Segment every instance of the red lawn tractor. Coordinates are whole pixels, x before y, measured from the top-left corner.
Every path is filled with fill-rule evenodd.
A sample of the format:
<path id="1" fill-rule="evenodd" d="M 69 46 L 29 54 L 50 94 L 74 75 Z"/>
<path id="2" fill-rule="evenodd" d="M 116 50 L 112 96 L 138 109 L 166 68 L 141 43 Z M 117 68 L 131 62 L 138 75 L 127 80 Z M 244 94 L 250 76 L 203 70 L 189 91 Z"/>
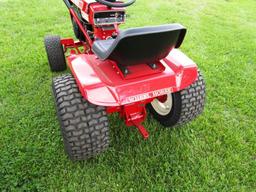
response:
<path id="1" fill-rule="evenodd" d="M 62 39 L 57 36 L 47 36 L 44 41 L 51 71 L 58 72 L 66 70 L 67 65 L 72 73 L 53 78 L 53 90 L 66 152 L 72 160 L 81 160 L 90 158 L 104 151 L 109 147 L 110 141 L 108 114 L 118 112 L 127 126 L 135 126 L 144 139 L 148 138 L 149 134 L 142 124 L 148 111 L 161 124 L 166 127 L 173 127 L 190 121 L 202 113 L 205 101 L 205 82 L 196 64 L 178 49 L 182 43 L 186 33 L 186 28 L 179 24 L 172 24 L 119 30 L 118 26 L 126 21 L 125 7 L 132 5 L 136 0 L 130 0 L 123 2 L 112 0 L 63 0 L 70 13 L 75 35 L 78 41 L 71 38 Z"/>

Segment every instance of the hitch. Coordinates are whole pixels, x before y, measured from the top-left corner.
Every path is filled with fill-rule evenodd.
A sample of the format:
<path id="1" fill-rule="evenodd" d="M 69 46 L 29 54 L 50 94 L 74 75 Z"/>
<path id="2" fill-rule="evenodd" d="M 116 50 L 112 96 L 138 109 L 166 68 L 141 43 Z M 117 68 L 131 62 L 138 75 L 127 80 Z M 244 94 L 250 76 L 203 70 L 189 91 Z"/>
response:
<path id="1" fill-rule="evenodd" d="M 139 132 L 141 135 L 145 140 L 149 138 L 149 134 L 145 127 L 142 124 L 142 123 L 146 118 L 146 110 L 145 105 L 150 102 L 152 102 L 153 99 L 148 99 L 143 101 L 142 101 L 126 105 L 122 106 L 114 107 L 108 107 L 107 109 L 107 113 L 112 113 L 117 112 L 119 113 L 121 118 L 125 120 L 125 124 L 128 126 L 135 126 L 139 131 Z"/>
<path id="2" fill-rule="evenodd" d="M 146 140 L 149 138 L 149 134 L 145 127 L 139 123 L 135 122 L 133 122 L 134 126 L 138 129 L 143 138 Z"/>
<path id="3" fill-rule="evenodd" d="M 135 126 L 139 131 L 142 136 L 145 140 L 148 139 L 149 135 L 148 131 L 146 129 L 141 123 L 145 120 L 146 116 L 146 114 L 145 103 L 141 102 L 142 103 L 136 103 L 124 106 L 123 109 L 123 115 L 121 115 L 125 118 L 125 122 L 127 126 Z"/>

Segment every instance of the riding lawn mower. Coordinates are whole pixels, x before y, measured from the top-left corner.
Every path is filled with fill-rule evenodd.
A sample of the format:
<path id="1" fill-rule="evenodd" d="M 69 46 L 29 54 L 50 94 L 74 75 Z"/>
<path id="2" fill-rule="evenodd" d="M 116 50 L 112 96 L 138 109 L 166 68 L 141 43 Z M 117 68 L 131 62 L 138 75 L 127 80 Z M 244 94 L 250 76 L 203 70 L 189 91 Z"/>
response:
<path id="1" fill-rule="evenodd" d="M 180 24 L 169 24 L 120 30 L 119 26 L 125 22 L 126 16 L 125 8 L 133 4 L 137 0 L 130 0 L 123 2 L 112 0 L 63 0 L 70 14 L 76 41 L 72 38 L 61 38 L 57 36 L 45 36 L 45 46 L 51 71 L 56 72 L 66 71 L 67 65 L 71 73 L 53 78 L 52 86 L 55 100 L 57 113 L 64 142 L 65 151 L 72 160 L 84 160 L 95 156 L 109 148 L 110 140 L 108 114 L 118 113 L 127 126 L 135 126 L 144 139 L 149 138 L 149 133 L 142 124 L 148 113 L 164 127 L 172 127 L 179 126 L 192 120 L 202 113 L 205 102 L 205 83 L 203 77 L 196 64 L 177 48 L 181 46 L 186 34 L 186 28 Z"/>

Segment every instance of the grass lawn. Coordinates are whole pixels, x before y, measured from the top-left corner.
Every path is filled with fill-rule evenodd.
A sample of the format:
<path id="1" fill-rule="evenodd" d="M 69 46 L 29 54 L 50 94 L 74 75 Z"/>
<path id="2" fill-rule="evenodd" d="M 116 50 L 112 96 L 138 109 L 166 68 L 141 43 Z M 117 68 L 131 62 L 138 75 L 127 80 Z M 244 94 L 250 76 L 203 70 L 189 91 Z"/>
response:
<path id="1" fill-rule="evenodd" d="M 149 141 L 143 141 L 135 128 L 127 128 L 121 120 L 115 115 L 110 117 L 111 137 L 111 148 L 101 156 L 86 162 L 72 163 L 64 154 L 62 141 L 55 112 L 51 88 L 52 74 L 49 70 L 43 43 L 43 37 L 47 34 L 58 34 L 64 37 L 73 36 L 71 25 L 67 9 L 61 0 L 32 0 L 28 1 L 20 0 L 0 0 L 0 136 L 0 191 L 104 191 L 256 191 L 256 8 L 256 0 L 200 0 L 159 0 L 155 1 L 147 0 L 138 0 L 136 4 L 128 9 L 127 23 L 122 28 L 179 22 L 188 28 L 188 34 L 181 49 L 197 62 L 205 77 L 207 84 L 207 105 L 204 113 L 197 119 L 189 124 L 177 129 L 165 129 L 149 117 L 145 124 L 151 134 Z"/>

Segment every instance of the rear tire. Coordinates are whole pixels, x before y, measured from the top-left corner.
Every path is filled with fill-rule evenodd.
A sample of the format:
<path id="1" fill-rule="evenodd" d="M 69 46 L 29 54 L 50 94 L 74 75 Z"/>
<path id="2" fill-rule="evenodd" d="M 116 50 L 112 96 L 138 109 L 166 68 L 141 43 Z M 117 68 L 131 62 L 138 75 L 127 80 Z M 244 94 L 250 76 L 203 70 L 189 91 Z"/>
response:
<path id="1" fill-rule="evenodd" d="M 45 47 L 48 58 L 49 65 L 52 72 L 58 72 L 65 71 L 66 69 L 66 63 L 63 47 L 61 44 L 61 40 L 59 36 L 46 36 L 44 40 Z"/>
<path id="2" fill-rule="evenodd" d="M 162 109 L 156 104 L 160 102 L 161 101 L 153 101 L 150 105 L 149 103 L 148 108 L 150 112 L 157 121 L 161 124 L 166 127 L 172 127 L 174 126 L 183 124 L 193 120 L 194 119 L 202 113 L 205 105 L 206 92 L 205 89 L 205 81 L 199 70 L 197 80 L 191 85 L 187 88 L 178 92 L 168 95 L 170 108 L 168 112 L 167 107 L 166 110 Z M 162 106 L 161 102 L 159 105 Z"/>
<path id="3" fill-rule="evenodd" d="M 53 79 L 53 91 L 55 99 L 57 113 L 61 128 L 64 144 L 65 150 L 71 160 L 84 160 L 93 157 L 102 152 L 106 150 L 109 146 L 109 128 L 108 119 L 105 107 L 99 106 L 94 105 L 83 99 L 77 86 L 75 80 L 72 76 L 68 74 Z"/>

